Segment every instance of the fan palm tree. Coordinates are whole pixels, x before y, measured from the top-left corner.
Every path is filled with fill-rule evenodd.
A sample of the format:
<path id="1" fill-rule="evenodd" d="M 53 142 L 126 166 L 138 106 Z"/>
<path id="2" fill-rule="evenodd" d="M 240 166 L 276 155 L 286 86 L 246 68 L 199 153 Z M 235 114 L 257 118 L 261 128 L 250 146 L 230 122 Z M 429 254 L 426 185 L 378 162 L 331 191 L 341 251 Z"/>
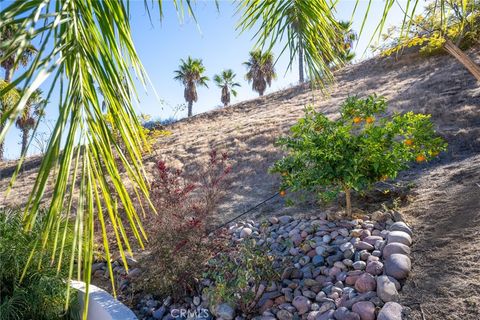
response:
<path id="1" fill-rule="evenodd" d="M 276 78 L 276 75 L 274 67 L 273 54 L 270 52 L 261 53 L 263 52 L 260 50 L 255 50 L 250 52 L 250 57 L 248 61 L 244 63 L 248 70 L 245 77 L 248 81 L 252 83 L 252 89 L 260 94 L 258 95 L 262 97 L 267 87 L 271 85 L 272 80 Z"/>
<path id="2" fill-rule="evenodd" d="M 29 43 L 21 53 L 17 56 L 16 52 L 11 52 L 0 47 L 0 64 L 5 71 L 4 81 L 10 82 L 13 76 L 13 72 L 17 69 L 19 65 L 26 66 L 32 57 L 36 54 L 37 50 Z M 15 34 L 18 33 L 18 26 L 14 25 L 8 25 L 0 28 L 0 42 L 6 43 L 10 42 L 15 38 Z"/>
<path id="3" fill-rule="evenodd" d="M 205 68 L 203 64 L 201 59 L 193 59 L 189 56 L 186 60 L 181 59 L 179 69 L 174 71 L 175 75 L 174 79 L 182 82 L 185 88 L 184 91 L 184 96 L 185 100 L 188 104 L 188 117 L 192 117 L 192 110 L 193 102 L 197 102 L 198 98 L 197 90 L 197 86 L 204 86 L 208 88 L 207 82 L 209 78 L 203 75 L 205 72 Z"/>
<path id="4" fill-rule="evenodd" d="M 233 88 L 240 87 L 240 84 L 234 81 L 236 74 L 230 69 L 226 70 L 222 71 L 222 73 L 214 76 L 214 80 L 216 84 L 221 90 L 221 101 L 224 105 L 224 108 L 230 104 L 230 92 L 236 97 L 238 92 Z"/>
<path id="5" fill-rule="evenodd" d="M 38 118 L 44 115 L 44 109 L 46 102 L 43 98 L 41 89 L 35 90 L 27 101 L 21 115 L 17 118 L 15 124 L 17 128 L 21 130 L 22 134 L 21 151 L 21 156 L 25 155 L 29 138 L 30 132 L 35 126 L 37 122 Z"/>

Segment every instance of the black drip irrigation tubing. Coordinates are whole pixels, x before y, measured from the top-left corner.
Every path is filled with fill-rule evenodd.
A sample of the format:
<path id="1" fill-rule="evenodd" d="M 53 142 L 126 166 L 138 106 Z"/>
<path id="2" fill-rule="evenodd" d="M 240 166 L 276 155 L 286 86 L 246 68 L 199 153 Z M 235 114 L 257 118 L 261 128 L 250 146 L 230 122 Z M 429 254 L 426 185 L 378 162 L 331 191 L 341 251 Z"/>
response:
<path id="1" fill-rule="evenodd" d="M 231 219 L 224 223 L 223 223 L 216 227 L 207 234 L 210 234 L 226 226 L 232 222 L 256 209 L 279 195 L 281 191 L 280 191 L 278 192 L 277 192 L 268 198 L 265 199 L 259 203 L 240 214 Z"/>

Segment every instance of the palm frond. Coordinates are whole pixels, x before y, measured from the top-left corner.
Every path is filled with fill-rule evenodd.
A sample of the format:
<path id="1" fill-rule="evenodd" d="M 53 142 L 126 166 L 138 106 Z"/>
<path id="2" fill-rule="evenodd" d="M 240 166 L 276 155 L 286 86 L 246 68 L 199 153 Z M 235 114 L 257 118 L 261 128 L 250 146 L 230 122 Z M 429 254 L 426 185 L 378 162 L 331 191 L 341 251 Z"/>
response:
<path id="1" fill-rule="evenodd" d="M 77 210 L 72 216 L 76 222 L 77 241 L 73 249 L 76 259 L 70 260 L 71 265 L 76 264 L 78 268 L 77 276 L 89 284 L 94 238 L 94 222 L 103 219 L 102 212 L 107 212 L 105 219 L 118 230 L 117 222 L 113 212 L 114 203 L 118 198 L 129 224 L 130 230 L 142 247 L 146 238 L 130 194 L 136 191 L 148 197 L 148 190 L 142 162 L 142 154 L 147 144 L 137 119 L 130 95 L 134 88 L 132 70 L 145 83 L 145 74 L 134 47 L 129 24 L 129 13 L 125 3 L 114 0 L 58 1 L 45 1 L 35 0 L 28 2 L 13 2 L 0 12 L 0 28 L 14 26 L 19 30 L 8 44 L 0 44 L 3 53 L 14 47 L 19 56 L 29 50 L 29 43 L 36 41 L 40 43 L 37 55 L 31 64 L 12 82 L 10 86 L 22 85 L 21 100 L 1 115 L 1 122 L 6 124 L 0 135 L 0 141 L 24 109 L 36 90 L 49 76 L 53 77 L 47 96 L 47 101 L 55 88 L 60 88 L 59 117 L 24 211 L 25 229 L 30 230 L 36 221 L 46 189 L 47 183 L 53 183 L 53 192 L 46 215 L 48 220 L 34 250 L 46 253 L 48 241 L 62 239 L 57 233 L 58 222 L 67 208 L 69 190 L 75 189 L 75 182 L 79 182 L 80 193 L 75 201 Z M 96 87 L 99 88 L 108 104 L 115 128 L 124 142 L 123 149 L 113 135 L 103 115 Z M 100 235 L 106 243 L 113 240 L 125 260 L 122 248 L 129 247 L 127 238 L 108 239 L 104 229 Z M 73 170 L 74 158 L 80 158 L 78 170 Z M 0 92 L 1 97 L 12 88 L 8 86 Z M 126 180 L 130 180 L 132 188 L 127 188 Z M 58 257 L 52 254 L 52 261 L 58 261 Z M 59 251 L 63 251 L 62 244 L 58 243 Z M 58 175 L 52 177 L 54 168 Z M 117 166 L 115 158 L 122 164 Z M 24 269 L 31 267 L 28 262 Z M 111 253 L 107 247 L 107 257 Z M 110 276 L 114 276 L 110 267 Z M 101 194 L 101 202 L 97 196 Z"/>

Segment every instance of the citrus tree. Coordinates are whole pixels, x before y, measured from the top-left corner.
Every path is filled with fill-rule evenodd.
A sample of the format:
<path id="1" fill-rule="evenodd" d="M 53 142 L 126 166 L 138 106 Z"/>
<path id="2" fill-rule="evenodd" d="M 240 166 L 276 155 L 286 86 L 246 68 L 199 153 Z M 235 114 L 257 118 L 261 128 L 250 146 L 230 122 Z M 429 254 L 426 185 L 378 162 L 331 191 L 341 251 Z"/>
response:
<path id="1" fill-rule="evenodd" d="M 293 191 L 302 190 L 314 191 L 325 199 L 333 199 L 340 191 L 346 194 L 346 214 L 351 216 L 351 190 L 364 190 L 378 181 L 396 177 L 399 171 L 408 167 L 409 162 L 415 161 L 422 163 L 435 157 L 446 148 L 446 143 L 437 136 L 429 115 L 410 113 L 389 115 L 386 114 L 387 104 L 384 98 L 373 95 L 363 99 L 351 96 L 341 105 L 340 116 L 337 120 L 331 120 L 321 113 L 317 112 L 312 108 L 308 108 L 305 115 L 291 129 L 290 135 L 279 139 L 277 143 L 287 151 L 287 155 L 275 163 L 270 172 L 282 174 L 281 191 L 289 188 Z"/>

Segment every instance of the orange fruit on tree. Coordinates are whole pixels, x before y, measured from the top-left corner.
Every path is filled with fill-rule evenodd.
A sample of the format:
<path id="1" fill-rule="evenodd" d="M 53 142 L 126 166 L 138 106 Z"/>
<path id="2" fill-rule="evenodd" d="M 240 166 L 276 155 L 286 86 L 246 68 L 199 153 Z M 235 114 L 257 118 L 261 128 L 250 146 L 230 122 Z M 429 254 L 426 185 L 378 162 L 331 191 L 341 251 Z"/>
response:
<path id="1" fill-rule="evenodd" d="M 427 158 L 423 155 L 417 155 L 416 160 L 418 163 L 424 162 L 426 159 Z"/>
<path id="2" fill-rule="evenodd" d="M 286 191 L 285 190 L 281 190 L 279 194 L 282 198 L 283 197 L 286 195 Z"/>
<path id="3" fill-rule="evenodd" d="M 354 117 L 353 122 L 356 124 L 360 123 L 362 120 L 362 118 L 358 117 Z"/>
<path id="4" fill-rule="evenodd" d="M 288 173 L 286 172 L 282 172 L 282 176 L 284 176 L 284 177 L 288 175 Z"/>
<path id="5" fill-rule="evenodd" d="M 367 123 L 370 124 L 374 122 L 376 120 L 372 117 L 367 117 L 366 120 Z"/>
<path id="6" fill-rule="evenodd" d="M 411 139 L 407 139 L 404 141 L 405 145 L 410 146 L 414 145 L 413 144 L 413 140 Z"/>
<path id="7" fill-rule="evenodd" d="M 381 177 L 381 181 L 386 181 L 388 178 L 388 176 L 386 175 L 382 175 Z"/>

